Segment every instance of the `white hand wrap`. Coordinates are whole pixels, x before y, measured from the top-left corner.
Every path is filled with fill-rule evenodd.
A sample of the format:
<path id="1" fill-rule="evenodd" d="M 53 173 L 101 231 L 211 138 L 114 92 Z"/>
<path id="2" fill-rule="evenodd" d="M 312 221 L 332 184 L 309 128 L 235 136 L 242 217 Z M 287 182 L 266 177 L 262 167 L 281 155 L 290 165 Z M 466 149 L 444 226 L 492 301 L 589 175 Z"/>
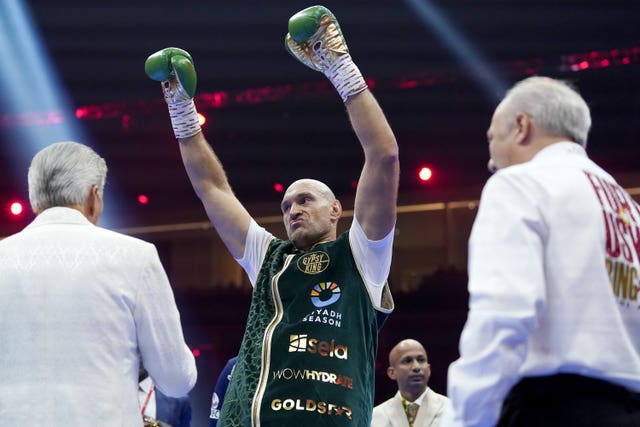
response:
<path id="1" fill-rule="evenodd" d="M 364 91 L 368 87 L 360 71 L 351 58 L 350 54 L 346 53 L 338 57 L 325 72 L 325 74 L 339 93 L 345 103 L 349 97 Z"/>
<path id="2" fill-rule="evenodd" d="M 171 122 L 176 139 L 182 139 L 190 137 L 201 131 L 198 115 L 193 99 L 187 99 L 189 100 L 168 104 Z"/>

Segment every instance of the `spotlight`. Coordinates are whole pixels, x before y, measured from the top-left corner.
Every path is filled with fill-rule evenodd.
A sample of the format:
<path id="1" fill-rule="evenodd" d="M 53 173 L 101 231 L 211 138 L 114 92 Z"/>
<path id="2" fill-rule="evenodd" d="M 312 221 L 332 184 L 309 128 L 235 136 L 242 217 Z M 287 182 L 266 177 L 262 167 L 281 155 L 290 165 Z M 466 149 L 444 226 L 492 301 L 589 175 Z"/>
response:
<path id="1" fill-rule="evenodd" d="M 203 114 L 199 113 L 197 113 L 198 119 L 200 126 L 204 126 L 207 120 L 205 116 Z"/>
<path id="2" fill-rule="evenodd" d="M 418 173 L 418 178 L 419 176 L 420 181 L 425 182 L 430 181 L 433 176 L 433 172 L 432 169 L 426 166 L 422 166 L 424 167 L 421 167 Z"/>
<path id="3" fill-rule="evenodd" d="M 9 208 L 10 214 L 15 217 L 17 217 L 23 214 L 24 210 L 22 203 L 18 201 L 15 201 L 10 203 Z"/>

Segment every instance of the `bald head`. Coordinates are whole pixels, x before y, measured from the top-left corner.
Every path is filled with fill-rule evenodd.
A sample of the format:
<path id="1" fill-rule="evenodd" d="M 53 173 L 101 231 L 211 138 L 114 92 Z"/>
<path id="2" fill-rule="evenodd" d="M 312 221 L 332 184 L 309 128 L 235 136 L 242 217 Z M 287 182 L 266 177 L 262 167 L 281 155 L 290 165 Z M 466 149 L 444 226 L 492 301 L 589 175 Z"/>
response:
<path id="1" fill-rule="evenodd" d="M 397 344 L 389 353 L 389 366 L 387 370 L 387 374 L 389 378 L 396 381 L 400 392 L 405 398 L 411 402 L 415 401 L 425 390 L 427 387 L 431 372 L 427 357 L 426 351 L 420 342 L 412 339 L 405 339 Z"/>
<path id="2" fill-rule="evenodd" d="M 426 351 L 420 342 L 413 339 L 405 339 L 396 344 L 392 349 L 389 354 L 389 365 L 394 366 L 398 361 L 402 354 L 408 351 L 415 351 L 422 352 L 426 355 Z"/>
<path id="3" fill-rule="evenodd" d="M 291 184 L 287 189 L 281 203 L 284 224 L 289 240 L 300 250 L 307 251 L 319 242 L 336 240 L 337 223 L 342 213 L 342 207 L 329 187 L 322 182 L 312 179 L 300 179 Z"/>
<path id="4" fill-rule="evenodd" d="M 337 199 L 336 198 L 332 190 L 324 183 L 318 180 L 307 178 L 303 178 L 305 179 L 300 179 L 292 183 L 287 189 L 283 198 L 289 194 L 297 190 L 298 188 L 313 189 L 330 203 Z"/>

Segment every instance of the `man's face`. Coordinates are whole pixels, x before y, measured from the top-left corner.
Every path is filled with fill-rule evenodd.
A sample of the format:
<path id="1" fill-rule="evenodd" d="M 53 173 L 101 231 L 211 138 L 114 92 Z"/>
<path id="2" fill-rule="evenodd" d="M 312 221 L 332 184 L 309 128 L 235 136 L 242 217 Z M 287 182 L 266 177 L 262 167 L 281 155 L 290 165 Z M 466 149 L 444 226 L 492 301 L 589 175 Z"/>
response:
<path id="1" fill-rule="evenodd" d="M 487 132 L 487 138 L 489 145 L 490 158 L 489 167 L 492 171 L 506 167 L 514 164 L 513 155 L 516 143 L 513 137 L 513 128 L 507 124 L 507 116 L 502 103 L 496 109 L 492 118 L 490 126 Z"/>
<path id="2" fill-rule="evenodd" d="M 392 356 L 391 365 L 388 369 L 388 373 L 389 377 L 397 382 L 399 391 L 418 396 L 423 393 L 427 386 L 431 374 L 426 352 L 421 344 L 417 342 L 407 342 L 400 347 L 396 347 Z"/>
<path id="3" fill-rule="evenodd" d="M 284 224 L 288 237 L 298 249 L 307 250 L 317 243 L 331 239 L 332 233 L 335 228 L 336 212 L 335 208 L 336 200 L 330 201 L 327 195 L 314 180 L 301 180 L 293 183 L 286 191 L 281 204 Z"/>

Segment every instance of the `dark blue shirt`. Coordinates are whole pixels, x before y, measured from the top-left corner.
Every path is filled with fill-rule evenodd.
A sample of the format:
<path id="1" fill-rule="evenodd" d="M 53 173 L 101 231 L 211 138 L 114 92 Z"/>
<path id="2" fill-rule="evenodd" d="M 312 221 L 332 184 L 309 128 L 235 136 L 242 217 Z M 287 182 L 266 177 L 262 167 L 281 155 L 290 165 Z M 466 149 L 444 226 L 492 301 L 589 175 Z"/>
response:
<path id="1" fill-rule="evenodd" d="M 230 381 L 237 358 L 237 356 L 228 360 L 228 361 L 217 379 L 212 398 L 210 417 L 210 427 L 216 427 L 226 392 L 228 386 Z"/>

